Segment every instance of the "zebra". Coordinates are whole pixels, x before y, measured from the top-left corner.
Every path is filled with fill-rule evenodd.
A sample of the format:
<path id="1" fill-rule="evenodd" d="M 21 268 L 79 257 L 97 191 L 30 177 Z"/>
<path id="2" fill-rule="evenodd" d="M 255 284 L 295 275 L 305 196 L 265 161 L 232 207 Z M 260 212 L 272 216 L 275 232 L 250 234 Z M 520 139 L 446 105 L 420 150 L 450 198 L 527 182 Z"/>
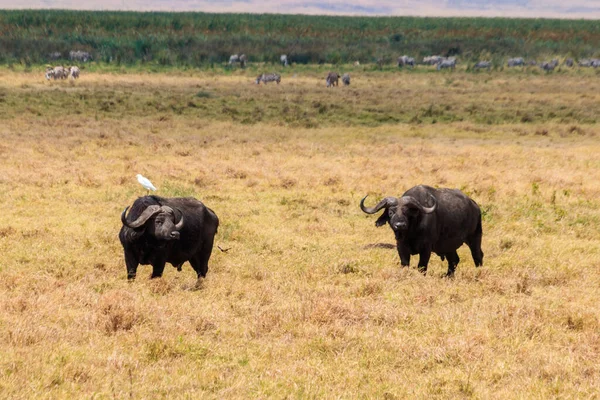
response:
<path id="1" fill-rule="evenodd" d="M 473 69 L 485 69 L 483 68 L 490 70 L 491 66 L 491 61 L 479 61 L 474 65 Z"/>
<path id="2" fill-rule="evenodd" d="M 508 67 L 523 66 L 525 65 L 525 62 L 523 58 L 522 57 L 518 57 L 516 58 L 512 58 L 508 59 L 507 64 Z"/>
<path id="3" fill-rule="evenodd" d="M 414 58 L 403 55 L 397 59 L 397 65 L 398 67 L 402 67 L 407 65 L 413 67 L 415 66 L 415 60 Z"/>
<path id="4" fill-rule="evenodd" d="M 53 67 L 49 66 L 46 69 L 45 77 L 47 80 L 54 79 L 52 80 L 61 79 L 66 79 L 68 76 L 69 71 L 62 66 L 57 66 Z"/>
<path id="5" fill-rule="evenodd" d="M 284 54 L 280 56 L 280 63 L 285 67 L 289 65 L 288 63 L 288 59 L 287 55 Z"/>
<path id="6" fill-rule="evenodd" d="M 437 70 L 439 70 L 447 68 L 454 70 L 456 65 L 456 59 L 451 57 L 450 58 L 444 59 L 437 63 Z"/>
<path id="7" fill-rule="evenodd" d="M 423 64 L 428 65 L 435 65 L 439 63 L 439 62 L 443 60 L 443 57 L 436 55 L 432 56 L 427 56 L 423 58 Z"/>
<path id="8" fill-rule="evenodd" d="M 230 66 L 234 64 L 239 62 L 241 68 L 245 68 L 247 61 L 247 57 L 245 54 L 237 55 L 239 54 L 234 54 L 232 55 L 231 55 L 228 63 Z"/>
<path id="9" fill-rule="evenodd" d="M 564 63 L 567 67 L 573 67 L 574 63 L 574 60 L 571 58 L 567 58 Z"/>
<path id="10" fill-rule="evenodd" d="M 85 62 L 93 60 L 92 59 L 92 57 L 90 53 L 82 51 L 75 51 L 71 50 L 69 53 L 69 59 L 72 61 L 76 61 L 85 63 Z"/>
<path id="11" fill-rule="evenodd" d="M 350 75 L 348 73 L 344 73 L 341 79 L 342 79 L 343 84 L 346 86 L 350 85 Z"/>
<path id="12" fill-rule="evenodd" d="M 558 66 L 559 63 L 557 59 L 553 59 L 552 61 L 548 62 L 544 62 L 540 64 L 540 68 L 548 72 L 554 70 L 556 66 Z"/>
<path id="13" fill-rule="evenodd" d="M 68 76 L 73 79 L 78 79 L 80 74 L 80 70 L 79 67 L 75 66 L 72 66 L 67 69 L 68 71 Z"/>
<path id="14" fill-rule="evenodd" d="M 263 74 L 265 73 L 263 73 L 256 78 L 255 83 L 260 84 L 261 80 L 265 85 L 269 82 L 275 82 L 279 84 L 281 80 L 281 76 L 275 73 Z"/>
<path id="15" fill-rule="evenodd" d="M 338 80 L 340 77 L 340 75 L 336 72 L 329 72 L 326 78 L 326 87 L 334 86 L 338 86 Z"/>

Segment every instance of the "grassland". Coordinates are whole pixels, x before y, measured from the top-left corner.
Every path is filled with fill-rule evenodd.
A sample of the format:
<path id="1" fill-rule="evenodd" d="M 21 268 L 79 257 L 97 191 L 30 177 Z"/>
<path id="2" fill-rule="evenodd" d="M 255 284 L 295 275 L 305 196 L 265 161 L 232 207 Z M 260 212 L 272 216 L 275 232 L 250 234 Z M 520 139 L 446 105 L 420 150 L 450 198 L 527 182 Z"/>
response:
<path id="1" fill-rule="evenodd" d="M 286 71 L 281 85 L 256 86 L 250 81 L 254 72 L 173 71 L 153 74 L 84 72 L 78 82 L 44 82 L 40 69 L 29 72 L 0 70 L 0 198 L 3 214 L 0 230 L 0 398 L 598 398 L 600 394 L 600 230 L 600 175 L 598 110 L 600 82 L 592 71 L 575 70 L 548 75 L 514 71 L 474 74 L 461 71 L 445 74 L 355 70 L 351 87 L 325 90 L 322 71 L 317 66 L 296 75 Z M 380 245 L 394 243 L 390 229 L 374 227 L 375 217 L 362 214 L 357 203 L 367 193 L 373 202 L 385 195 L 397 195 L 417 183 L 460 188 L 478 201 L 484 212 L 484 266 L 476 270 L 466 248 L 459 250 L 461 260 L 454 280 L 442 279 L 446 266 L 433 257 L 427 277 L 417 273 L 415 263 L 401 270 L 396 252 Z M 121 210 L 145 192 L 135 181 L 136 172 L 149 177 L 163 196 L 195 196 L 214 209 L 222 221 L 216 242 L 229 252 L 214 252 L 207 278 L 197 289 L 195 275 L 187 263 L 181 273 L 168 266 L 162 279 L 149 280 L 150 267 L 140 267 L 137 281 L 128 284 L 118 234 Z"/>

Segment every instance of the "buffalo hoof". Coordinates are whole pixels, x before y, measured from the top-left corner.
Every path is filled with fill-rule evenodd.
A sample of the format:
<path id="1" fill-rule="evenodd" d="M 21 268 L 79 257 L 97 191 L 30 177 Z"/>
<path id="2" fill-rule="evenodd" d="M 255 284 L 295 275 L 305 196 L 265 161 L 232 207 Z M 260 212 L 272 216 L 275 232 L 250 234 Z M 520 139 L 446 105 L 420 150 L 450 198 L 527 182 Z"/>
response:
<path id="1" fill-rule="evenodd" d="M 204 288 L 204 278 L 198 277 L 198 278 L 193 288 L 193 290 L 200 290 Z"/>

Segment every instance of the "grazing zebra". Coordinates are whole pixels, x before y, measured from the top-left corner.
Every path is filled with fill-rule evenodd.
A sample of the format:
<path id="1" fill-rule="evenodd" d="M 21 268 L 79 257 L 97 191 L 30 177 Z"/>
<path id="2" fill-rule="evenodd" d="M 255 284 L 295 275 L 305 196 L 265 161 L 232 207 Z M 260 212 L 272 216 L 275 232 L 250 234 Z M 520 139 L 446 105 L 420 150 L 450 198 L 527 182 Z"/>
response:
<path id="1" fill-rule="evenodd" d="M 287 55 L 284 54 L 280 56 L 280 61 L 283 67 L 288 66 L 288 59 Z"/>
<path id="2" fill-rule="evenodd" d="M 69 73 L 67 69 L 62 66 L 58 66 L 52 67 L 48 66 L 46 69 L 45 77 L 47 80 L 54 79 L 52 80 L 61 79 L 65 79 L 67 78 Z"/>
<path id="3" fill-rule="evenodd" d="M 231 55 L 228 64 L 231 65 L 232 65 L 239 62 L 241 67 L 241 68 L 245 68 L 247 62 L 247 58 L 245 54 L 237 55 L 239 54 L 233 54 L 235 55 Z"/>
<path id="4" fill-rule="evenodd" d="M 508 59 L 507 64 L 508 67 L 523 66 L 524 66 L 525 62 L 523 58 L 522 57 L 518 57 L 516 58 L 512 58 Z"/>
<path id="5" fill-rule="evenodd" d="M 334 86 L 338 86 L 338 81 L 340 77 L 340 76 L 338 73 L 334 72 L 329 72 L 326 78 L 326 87 Z"/>
<path id="6" fill-rule="evenodd" d="M 491 61 L 479 61 L 474 65 L 473 69 L 485 69 L 483 68 L 490 70 L 491 66 Z"/>
<path id="7" fill-rule="evenodd" d="M 80 74 L 80 70 L 79 67 L 75 66 L 72 66 L 68 68 L 68 76 L 73 79 L 78 79 Z"/>
<path id="8" fill-rule="evenodd" d="M 343 74 L 342 78 L 341 78 L 344 85 L 346 86 L 350 85 L 350 75 L 348 73 L 344 73 L 346 74 Z"/>
<path id="9" fill-rule="evenodd" d="M 548 62 L 544 62 L 540 64 L 540 68 L 548 72 L 554 70 L 556 66 L 558 66 L 559 63 L 557 59 L 553 59 L 552 61 Z"/>
<path id="10" fill-rule="evenodd" d="M 398 67 L 402 67 L 407 65 L 413 67 L 415 66 L 415 60 L 414 58 L 403 55 L 397 59 L 397 65 Z"/>
<path id="11" fill-rule="evenodd" d="M 69 52 L 69 59 L 72 61 L 82 62 L 84 63 L 92 60 L 92 57 L 90 53 L 82 51 L 73 51 L 73 50 Z"/>
<path id="12" fill-rule="evenodd" d="M 257 77 L 255 81 L 256 84 L 260 84 L 261 80 L 265 85 L 269 82 L 275 82 L 279 84 L 281 80 L 281 76 L 277 74 L 273 73 L 268 73 L 270 74 L 262 74 Z"/>
<path id="13" fill-rule="evenodd" d="M 45 72 L 45 77 L 48 81 L 49 80 L 54 77 L 54 72 L 53 67 L 49 66 L 47 66 Z"/>
<path id="14" fill-rule="evenodd" d="M 456 65 L 456 59 L 454 58 L 446 58 L 448 59 L 444 59 L 437 63 L 437 70 L 439 70 L 447 68 L 454 70 Z"/>
<path id="15" fill-rule="evenodd" d="M 435 65 L 442 61 L 443 59 L 443 57 L 436 55 L 434 56 L 427 56 L 423 58 L 423 64 L 428 65 Z"/>
<path id="16" fill-rule="evenodd" d="M 564 63 L 567 67 L 573 67 L 574 63 L 574 60 L 571 58 L 567 58 Z"/>

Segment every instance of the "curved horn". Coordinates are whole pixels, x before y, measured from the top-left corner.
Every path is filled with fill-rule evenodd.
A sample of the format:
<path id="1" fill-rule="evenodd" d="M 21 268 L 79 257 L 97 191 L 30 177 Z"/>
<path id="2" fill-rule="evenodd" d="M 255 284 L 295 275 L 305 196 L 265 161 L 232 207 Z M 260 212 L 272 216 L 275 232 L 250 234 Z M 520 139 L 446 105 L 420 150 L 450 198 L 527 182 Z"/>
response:
<path id="1" fill-rule="evenodd" d="M 128 222 L 125 216 L 126 212 L 129 207 L 126 208 L 121 215 L 122 224 L 133 229 L 139 228 L 141 226 L 146 223 L 147 220 L 160 211 L 161 207 L 157 205 L 148 206 L 136 220 L 132 222 Z"/>
<path id="2" fill-rule="evenodd" d="M 399 205 L 398 204 L 398 202 L 397 198 L 391 197 L 387 197 L 382 200 L 375 206 L 371 208 L 368 208 L 364 206 L 364 202 L 368 195 L 361 200 L 360 205 L 362 211 L 368 214 L 373 214 L 377 212 L 383 208 L 388 208 Z"/>
<path id="3" fill-rule="evenodd" d="M 180 212 L 181 216 L 180 221 L 176 223 L 175 228 L 178 231 L 180 231 L 184 225 L 184 220 L 183 213 Z"/>
<path id="4" fill-rule="evenodd" d="M 437 202 L 434 196 L 430 194 L 429 195 L 433 201 L 433 206 L 431 207 L 425 207 L 419 204 L 423 212 L 426 214 L 432 213 L 437 207 Z"/>
<path id="5" fill-rule="evenodd" d="M 161 211 L 166 212 L 174 216 L 175 219 L 177 215 L 174 210 L 174 209 L 168 206 L 162 206 L 161 209 Z M 183 226 L 183 215 L 178 209 L 178 213 L 181 214 L 181 218 L 180 219 L 175 225 L 175 228 L 178 232 Z"/>

